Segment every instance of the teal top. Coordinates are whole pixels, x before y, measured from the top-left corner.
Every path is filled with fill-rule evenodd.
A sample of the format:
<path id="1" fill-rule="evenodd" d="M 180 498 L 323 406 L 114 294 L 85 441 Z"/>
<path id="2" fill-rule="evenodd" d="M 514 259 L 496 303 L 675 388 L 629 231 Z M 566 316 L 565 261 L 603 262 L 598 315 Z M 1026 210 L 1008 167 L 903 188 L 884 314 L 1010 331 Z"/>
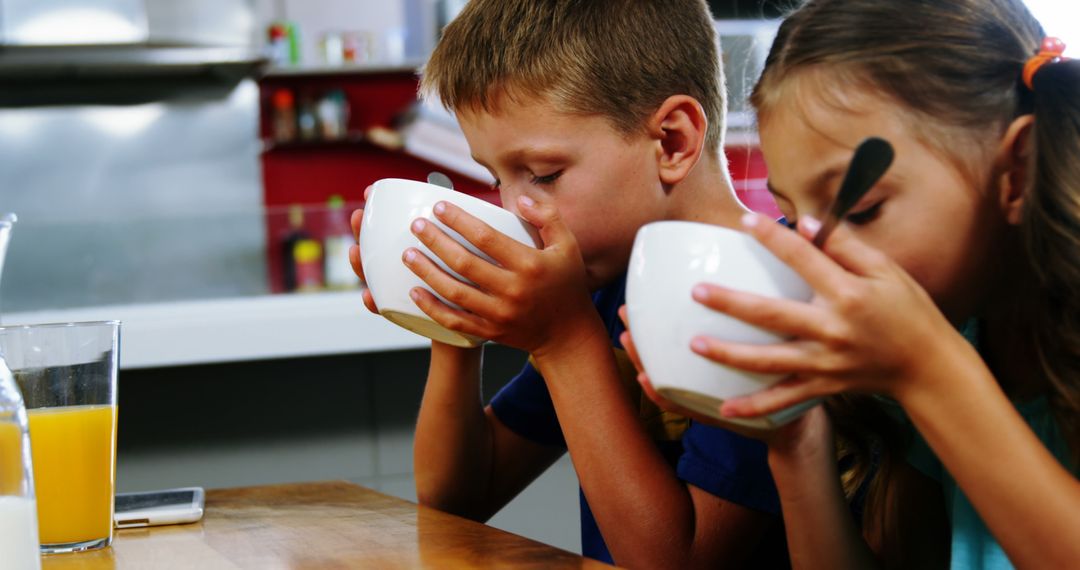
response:
<path id="1" fill-rule="evenodd" d="M 1013 565 L 981 519 L 973 506 L 921 437 L 916 436 L 908 455 L 908 461 L 912 466 L 941 483 L 952 528 L 951 562 L 950 569 L 1012 569 Z M 1046 397 L 1042 397 L 1016 405 L 1018 411 L 1037 436 L 1063 466 L 1070 466 L 1070 450 L 1053 416 Z"/>
<path id="2" fill-rule="evenodd" d="M 913 467 L 941 483 L 952 528 L 951 561 L 950 568 L 959 570 L 972 569 L 982 569 L 993 570 L 1014 568 L 1007 556 L 985 525 L 970 502 L 921 436 L 916 432 L 907 459 Z M 1022 417 L 1039 439 L 1061 464 L 1068 469 L 1071 463 L 1069 446 L 1053 416 L 1048 400 L 1045 396 L 1014 405 Z M 961 331 L 969 341 L 978 348 L 978 322 L 972 321 Z M 1075 476 L 1077 471 L 1074 465 L 1071 470 Z"/>

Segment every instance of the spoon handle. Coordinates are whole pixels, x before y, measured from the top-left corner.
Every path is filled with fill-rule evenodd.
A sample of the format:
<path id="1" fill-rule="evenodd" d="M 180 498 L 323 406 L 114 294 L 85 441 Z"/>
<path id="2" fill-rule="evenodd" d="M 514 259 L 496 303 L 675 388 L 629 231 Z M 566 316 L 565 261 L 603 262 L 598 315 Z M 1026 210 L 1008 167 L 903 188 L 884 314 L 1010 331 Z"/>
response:
<path id="1" fill-rule="evenodd" d="M 863 141 L 856 149 L 837 195 L 821 220 L 821 227 L 813 239 L 813 244 L 820 249 L 824 245 L 828 237 L 848 212 L 874 185 L 886 172 L 893 161 L 894 153 L 892 146 L 881 138 L 872 137 Z"/>

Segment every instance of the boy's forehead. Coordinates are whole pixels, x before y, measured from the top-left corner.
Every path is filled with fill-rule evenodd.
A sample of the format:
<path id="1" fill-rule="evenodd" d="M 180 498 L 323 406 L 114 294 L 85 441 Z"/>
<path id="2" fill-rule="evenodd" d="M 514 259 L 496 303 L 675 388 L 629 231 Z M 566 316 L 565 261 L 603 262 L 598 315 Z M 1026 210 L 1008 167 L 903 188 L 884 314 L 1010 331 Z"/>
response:
<path id="1" fill-rule="evenodd" d="M 473 155 L 479 161 L 490 160 L 509 161 L 527 158 L 533 160 L 564 158 L 566 154 L 580 150 L 578 142 L 599 134 L 608 134 L 612 137 L 620 136 L 603 118 L 578 115 L 561 110 L 549 101 L 538 99 L 527 101 L 519 99 L 507 99 L 498 106 L 492 106 L 487 109 L 475 107 L 459 109 L 456 113 Z"/>

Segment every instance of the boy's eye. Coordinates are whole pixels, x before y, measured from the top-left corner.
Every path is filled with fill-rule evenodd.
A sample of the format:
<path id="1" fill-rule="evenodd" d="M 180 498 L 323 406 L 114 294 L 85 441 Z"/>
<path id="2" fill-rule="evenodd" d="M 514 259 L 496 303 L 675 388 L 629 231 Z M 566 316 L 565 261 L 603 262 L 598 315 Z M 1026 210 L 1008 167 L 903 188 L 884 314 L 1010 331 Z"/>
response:
<path id="1" fill-rule="evenodd" d="M 884 199 L 860 211 L 849 213 L 846 218 L 847 221 L 856 225 L 864 225 L 875 219 L 878 215 L 884 202 Z"/>
<path id="2" fill-rule="evenodd" d="M 500 180 L 496 178 L 491 185 L 492 190 L 499 190 L 501 186 L 501 182 Z"/>
<path id="3" fill-rule="evenodd" d="M 554 182 L 562 175 L 563 171 L 560 170 L 551 174 L 542 176 L 533 175 L 531 179 L 531 183 L 535 185 L 543 185 L 550 184 Z"/>

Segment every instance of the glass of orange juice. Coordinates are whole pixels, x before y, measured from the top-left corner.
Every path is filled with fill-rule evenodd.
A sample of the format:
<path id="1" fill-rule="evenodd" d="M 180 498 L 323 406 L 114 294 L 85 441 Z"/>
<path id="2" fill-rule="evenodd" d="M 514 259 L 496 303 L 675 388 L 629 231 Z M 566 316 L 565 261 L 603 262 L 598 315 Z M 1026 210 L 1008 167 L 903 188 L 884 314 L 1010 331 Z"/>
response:
<path id="1" fill-rule="evenodd" d="M 0 348 L 24 398 L 28 415 L 41 547 L 43 553 L 70 552 L 103 548 L 112 541 L 117 419 L 117 393 L 119 321 L 94 322 L 0 327 Z"/>

